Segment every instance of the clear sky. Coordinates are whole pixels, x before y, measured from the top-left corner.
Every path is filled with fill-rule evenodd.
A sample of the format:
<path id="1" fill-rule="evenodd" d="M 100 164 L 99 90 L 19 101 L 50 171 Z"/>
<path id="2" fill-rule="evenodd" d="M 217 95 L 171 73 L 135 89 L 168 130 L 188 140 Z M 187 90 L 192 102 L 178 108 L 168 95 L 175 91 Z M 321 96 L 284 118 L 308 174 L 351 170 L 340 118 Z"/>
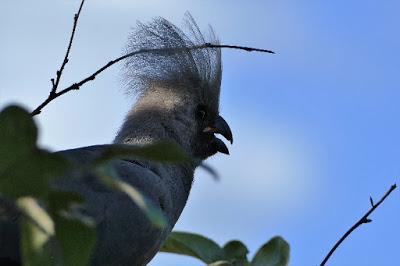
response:
<path id="1" fill-rule="evenodd" d="M 63 77 L 62 87 L 84 78 L 100 66 L 121 54 L 128 34 L 138 19 L 146 22 L 156 16 L 163 16 L 180 26 L 185 11 L 190 11 L 202 28 L 212 25 L 223 43 L 267 48 L 278 52 L 274 55 L 223 50 L 224 69 L 221 100 L 221 112 L 231 126 L 235 139 L 230 156 L 218 155 L 208 161 L 220 173 L 221 181 L 216 183 L 210 176 L 199 170 L 187 205 L 175 229 L 204 234 L 222 244 L 232 239 L 239 239 L 247 243 L 252 256 L 259 246 L 275 235 L 282 235 L 291 245 L 291 266 L 318 265 L 337 239 L 370 207 L 369 195 L 377 201 L 394 182 L 399 182 L 400 169 L 399 76 L 400 62 L 399 1 L 317 1 L 211 1 L 169 1 L 87 0 L 81 17 L 69 63 Z M 48 95 L 51 79 L 62 61 L 71 28 L 73 15 L 79 4 L 78 0 L 49 1 L 2 0 L 0 4 L 0 107 L 17 102 L 32 110 Z M 124 95 L 119 74 L 120 66 L 115 66 L 81 89 L 54 101 L 36 119 L 40 126 L 40 143 L 51 151 L 111 142 L 134 98 Z M 400 265 L 398 257 L 400 245 L 400 192 L 396 191 L 370 218 L 374 221 L 355 231 L 335 253 L 328 265 Z M 160 254 L 150 265 L 159 266 L 202 265 L 199 261 L 181 256 Z"/>

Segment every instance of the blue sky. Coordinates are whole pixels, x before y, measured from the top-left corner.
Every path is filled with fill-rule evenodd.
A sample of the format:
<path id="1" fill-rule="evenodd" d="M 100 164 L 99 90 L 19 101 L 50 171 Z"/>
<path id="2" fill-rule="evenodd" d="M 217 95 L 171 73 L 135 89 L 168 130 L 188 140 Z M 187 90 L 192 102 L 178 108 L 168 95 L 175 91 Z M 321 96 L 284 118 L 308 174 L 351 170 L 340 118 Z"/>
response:
<path id="1" fill-rule="evenodd" d="M 208 161 L 221 174 L 221 181 L 217 183 L 201 170 L 197 172 L 193 190 L 176 229 L 204 234 L 222 244 L 232 239 L 240 239 L 248 245 L 251 253 L 274 235 L 281 235 L 290 242 L 292 251 L 291 265 L 318 265 L 334 243 L 369 207 L 369 195 L 377 200 L 400 175 L 399 150 L 400 145 L 399 104 L 400 95 L 398 75 L 400 38 L 398 33 L 400 1 L 252 1 L 162 1 L 150 0 L 143 3 L 125 0 L 87 0 L 82 14 L 70 60 L 61 85 L 66 86 L 88 75 L 104 63 L 121 54 L 129 31 L 137 20 L 147 21 L 156 16 L 163 16 L 180 26 L 185 11 L 190 11 L 202 28 L 212 25 L 223 43 L 251 46 L 275 50 L 278 54 L 272 55 L 223 50 L 224 71 L 221 100 L 221 113 L 231 125 L 235 140 L 230 157 L 219 155 Z M 1 2 L 0 33 L 0 107 L 16 102 L 32 109 L 46 97 L 50 87 L 50 80 L 62 60 L 72 24 L 72 17 L 80 1 L 32 1 L 6 0 Z M 119 66 L 115 66 L 83 88 L 53 102 L 36 119 L 41 129 L 40 144 L 52 150 L 57 150 L 110 142 L 134 100 L 124 94 L 119 75 Z M 373 222 L 363 226 L 350 236 L 333 256 L 328 265 L 397 265 L 400 242 L 400 193 L 396 191 L 371 217 Z M 158 255 L 150 266 L 203 265 L 194 259 L 171 255 Z"/>

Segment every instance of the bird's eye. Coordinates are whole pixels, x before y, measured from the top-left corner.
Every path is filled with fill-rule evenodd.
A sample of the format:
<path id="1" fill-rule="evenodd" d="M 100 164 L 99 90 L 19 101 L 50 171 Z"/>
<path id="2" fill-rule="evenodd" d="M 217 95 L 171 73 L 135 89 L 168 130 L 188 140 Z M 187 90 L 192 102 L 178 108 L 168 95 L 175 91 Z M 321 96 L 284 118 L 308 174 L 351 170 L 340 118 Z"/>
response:
<path id="1" fill-rule="evenodd" d="M 196 117 L 201 120 L 205 120 L 207 116 L 207 114 L 206 107 L 203 105 L 199 105 L 196 110 Z"/>

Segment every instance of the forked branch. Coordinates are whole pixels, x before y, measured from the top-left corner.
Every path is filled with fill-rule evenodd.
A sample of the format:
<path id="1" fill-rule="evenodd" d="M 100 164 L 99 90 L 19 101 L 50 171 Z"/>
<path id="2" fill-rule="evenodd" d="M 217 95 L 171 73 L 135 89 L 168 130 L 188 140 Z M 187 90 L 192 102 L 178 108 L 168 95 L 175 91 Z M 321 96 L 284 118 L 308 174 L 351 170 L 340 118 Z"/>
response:
<path id="1" fill-rule="evenodd" d="M 182 48 L 178 47 L 176 48 L 148 49 L 141 49 L 127 54 L 110 61 L 104 65 L 87 77 L 78 82 L 73 84 L 66 88 L 58 92 L 56 91 L 50 93 L 47 99 L 40 104 L 31 114 L 33 116 L 40 114 L 43 108 L 49 104 L 53 100 L 73 90 L 79 90 L 81 86 L 90 81 L 94 80 L 96 77 L 98 75 L 113 65 L 129 57 L 145 53 L 152 53 L 150 52 L 159 53 L 170 53 L 175 51 L 177 52 L 183 49 L 187 50 L 187 47 Z M 206 43 L 202 45 L 194 46 L 189 49 L 198 49 L 221 48 L 237 49 L 250 52 L 254 51 L 268 53 L 274 53 L 273 51 L 262 49 L 242 46 L 230 45 L 222 45 L 216 44 Z"/>
<path id="2" fill-rule="evenodd" d="M 371 197 L 370 198 L 371 208 L 348 230 L 335 244 L 323 260 L 320 266 L 324 266 L 334 252 L 347 237 L 357 228 L 363 224 L 369 223 L 373 221 L 368 216 L 389 196 L 391 192 L 395 190 L 397 186 L 396 184 L 393 184 L 390 188 L 384 195 L 377 203 L 374 203 Z"/>
<path id="3" fill-rule="evenodd" d="M 85 0 L 82 0 L 79 7 L 78 11 L 74 16 L 74 21 L 73 26 L 68 45 L 63 61 L 59 70 L 57 70 L 55 78 L 51 78 L 52 87 L 48 96 L 46 100 L 41 104 L 33 111 L 31 113 L 32 117 L 38 114 L 40 114 L 42 108 L 45 106 L 54 99 L 58 97 L 57 94 L 57 90 L 65 67 L 69 60 L 69 54 L 71 50 L 76 30 L 78 22 L 82 9 Z"/>
<path id="4" fill-rule="evenodd" d="M 40 114 L 45 106 L 55 99 L 73 90 L 79 90 L 81 86 L 90 81 L 94 80 L 96 76 L 108 68 L 117 63 L 129 57 L 144 53 L 153 52 L 169 52 L 178 51 L 182 49 L 187 49 L 187 47 L 183 48 L 179 48 L 155 49 L 142 49 L 119 57 L 115 59 L 110 61 L 106 64 L 87 77 L 80 81 L 69 86 L 58 92 L 58 88 L 62 74 L 65 67 L 69 60 L 69 54 L 73 43 L 74 37 L 78 22 L 81 12 L 85 0 L 82 0 L 77 13 L 74 16 L 74 21 L 72 31 L 66 53 L 64 59 L 60 68 L 56 73 L 56 78 L 51 79 L 52 84 L 52 88 L 47 98 L 32 111 L 31 114 L 33 116 Z M 205 44 L 192 47 L 191 49 L 223 48 L 237 49 L 252 52 L 252 51 L 268 53 L 275 53 L 270 50 L 248 47 L 233 45 L 221 45 L 217 44 L 205 43 Z"/>

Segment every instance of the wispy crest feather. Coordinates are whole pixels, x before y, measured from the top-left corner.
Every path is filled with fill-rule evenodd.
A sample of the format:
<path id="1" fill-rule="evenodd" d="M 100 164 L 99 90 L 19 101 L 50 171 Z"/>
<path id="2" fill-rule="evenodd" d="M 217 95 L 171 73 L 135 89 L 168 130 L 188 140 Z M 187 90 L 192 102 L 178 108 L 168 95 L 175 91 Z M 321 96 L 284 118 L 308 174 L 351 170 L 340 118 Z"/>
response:
<path id="1" fill-rule="evenodd" d="M 220 44 L 214 33 L 213 29 L 209 26 L 208 39 L 204 37 L 191 15 L 187 12 L 184 20 L 187 33 L 183 31 L 165 19 L 160 17 L 147 24 L 138 22 L 137 27 L 129 38 L 126 53 L 142 50 L 153 50 L 149 52 L 140 53 L 127 59 L 124 74 L 129 90 L 142 95 L 155 86 L 166 86 L 175 88 L 181 90 L 191 90 L 201 91 L 206 94 L 205 97 L 217 98 L 213 100 L 218 101 L 221 82 L 222 69 L 221 60 L 221 52 L 219 48 L 198 48 L 207 43 Z"/>

